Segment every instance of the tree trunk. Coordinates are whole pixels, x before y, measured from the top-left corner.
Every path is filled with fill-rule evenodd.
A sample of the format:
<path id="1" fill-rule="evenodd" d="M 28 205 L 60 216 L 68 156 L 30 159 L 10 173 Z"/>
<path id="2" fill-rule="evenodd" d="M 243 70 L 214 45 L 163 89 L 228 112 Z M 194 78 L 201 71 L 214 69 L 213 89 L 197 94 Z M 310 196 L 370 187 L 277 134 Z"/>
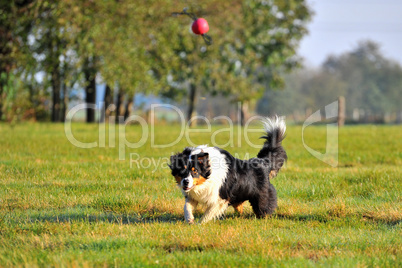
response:
<path id="1" fill-rule="evenodd" d="M 123 92 L 122 88 L 119 88 L 118 94 L 116 102 L 116 116 L 115 120 L 116 124 L 119 124 L 119 116 L 123 115 L 122 114 L 122 108 L 124 100 L 124 90 Z"/>
<path id="2" fill-rule="evenodd" d="M 240 118 L 240 122 L 241 126 L 244 126 L 249 116 L 249 106 L 248 102 L 242 102 L 241 105 Z"/>
<path id="3" fill-rule="evenodd" d="M 63 94 L 63 104 L 61 114 L 61 121 L 64 122 L 65 122 L 67 108 L 68 106 L 69 99 L 67 86 L 65 82 L 63 82 L 63 88 L 62 86 Z"/>
<path id="4" fill-rule="evenodd" d="M 107 122 L 109 121 L 109 117 L 110 113 L 109 106 L 112 102 L 111 88 L 110 87 L 107 83 L 105 89 L 104 102 L 104 106 L 101 113 L 100 118 L 100 122 L 103 123 L 106 121 Z"/>
<path id="5" fill-rule="evenodd" d="M 0 23 L 0 53 L 1 57 L 0 66 L 0 121 L 2 120 L 3 112 L 3 101 L 6 97 L 2 95 L 6 93 L 4 89 L 8 84 L 9 74 L 12 69 L 12 57 L 11 55 L 12 51 L 8 43 L 12 43 L 12 39 L 11 28 L 9 23 Z M 8 10 L 4 10 L 7 18 L 7 12 L 11 12 Z"/>
<path id="6" fill-rule="evenodd" d="M 129 94 L 128 97 L 127 102 L 125 108 L 124 116 L 124 120 L 125 120 L 129 117 L 132 110 L 133 104 L 133 98 L 134 98 L 133 96 Z"/>
<path id="7" fill-rule="evenodd" d="M 196 94 L 196 85 L 192 83 L 191 82 L 190 87 L 188 103 L 187 121 L 188 122 L 190 122 L 191 119 L 194 111 L 195 110 Z"/>
<path id="8" fill-rule="evenodd" d="M 15 42 L 15 35 L 13 34 L 13 30 L 15 26 L 15 21 L 16 17 L 26 14 L 29 18 L 29 13 L 27 14 L 29 7 L 34 1 L 32 0 L 26 0 L 22 1 L 2 1 L 0 5 L 1 6 L 0 27 L 0 97 L 0 121 L 2 120 L 3 114 L 3 108 L 5 96 L 5 87 L 10 83 L 9 79 L 9 75 L 15 67 L 15 59 L 13 53 L 14 49 L 16 48 L 20 49 L 17 42 Z M 28 20 L 23 20 L 27 22 L 22 24 L 25 32 L 29 29 L 28 26 L 32 23 Z"/>
<path id="9" fill-rule="evenodd" d="M 3 100 L 6 98 L 3 96 L 4 92 L 4 88 L 7 82 L 7 74 L 1 70 L 0 71 L 0 121 L 2 121 L 3 111 Z M 3 77 L 4 76 L 6 77 Z"/>
<path id="10" fill-rule="evenodd" d="M 52 94 L 52 108 L 51 121 L 54 122 L 59 122 L 60 120 L 60 96 L 61 82 L 59 68 L 59 64 L 58 59 L 55 63 L 51 72 L 51 76 Z"/>
<path id="11" fill-rule="evenodd" d="M 95 64 L 94 59 L 90 60 L 91 59 L 87 59 L 85 64 L 84 71 L 86 81 L 86 85 L 85 89 L 86 93 L 86 103 L 89 104 L 96 104 L 96 75 Z M 95 121 L 95 109 L 87 107 L 86 112 L 86 122 L 89 123 L 94 123 Z"/>
<path id="12" fill-rule="evenodd" d="M 3 98 L 3 86 L 1 82 L 0 83 L 0 121 L 2 121 L 3 111 L 2 113 L 3 106 L 2 102 Z"/>

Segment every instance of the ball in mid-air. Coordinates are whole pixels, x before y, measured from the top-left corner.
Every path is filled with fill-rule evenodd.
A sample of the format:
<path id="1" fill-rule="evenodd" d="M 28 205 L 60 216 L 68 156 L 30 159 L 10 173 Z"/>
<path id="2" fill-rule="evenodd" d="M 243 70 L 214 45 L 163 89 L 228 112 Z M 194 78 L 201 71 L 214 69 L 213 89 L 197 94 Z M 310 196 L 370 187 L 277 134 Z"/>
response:
<path id="1" fill-rule="evenodd" d="M 207 33 L 209 30 L 209 26 L 207 21 L 203 18 L 199 18 L 195 20 L 192 25 L 192 30 L 194 34 L 201 35 Z"/>

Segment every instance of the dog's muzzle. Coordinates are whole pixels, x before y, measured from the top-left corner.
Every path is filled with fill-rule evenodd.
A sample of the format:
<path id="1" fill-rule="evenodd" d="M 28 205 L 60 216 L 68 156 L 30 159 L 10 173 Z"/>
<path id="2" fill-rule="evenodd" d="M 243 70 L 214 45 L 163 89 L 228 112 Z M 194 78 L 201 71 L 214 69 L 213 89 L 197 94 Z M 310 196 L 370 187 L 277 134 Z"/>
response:
<path id="1" fill-rule="evenodd" d="M 194 187 L 193 182 L 193 180 L 190 175 L 189 177 L 183 179 L 181 183 L 182 187 L 184 191 L 189 191 Z"/>

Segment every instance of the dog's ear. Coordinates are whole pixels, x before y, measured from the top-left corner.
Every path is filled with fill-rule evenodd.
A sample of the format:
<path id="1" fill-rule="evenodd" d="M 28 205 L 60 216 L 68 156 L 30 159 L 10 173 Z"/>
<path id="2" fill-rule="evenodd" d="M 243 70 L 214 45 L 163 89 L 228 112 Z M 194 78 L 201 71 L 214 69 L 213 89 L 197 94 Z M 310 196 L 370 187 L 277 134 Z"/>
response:
<path id="1" fill-rule="evenodd" d="M 204 152 L 201 153 L 197 155 L 197 160 L 198 166 L 199 166 L 201 171 L 201 175 L 205 178 L 208 179 L 211 173 L 211 169 L 209 161 L 209 154 Z"/>
<path id="2" fill-rule="evenodd" d="M 188 157 L 189 156 L 191 155 L 192 149 L 193 148 L 187 147 L 186 147 L 181 154 Z"/>
<path id="3" fill-rule="evenodd" d="M 197 161 L 200 165 L 207 164 L 209 159 L 209 154 L 204 152 L 202 152 L 198 154 L 197 157 Z"/>
<path id="4" fill-rule="evenodd" d="M 181 154 L 179 153 L 176 154 L 171 156 L 170 159 L 170 164 L 168 164 L 169 167 L 172 171 L 175 167 L 176 169 L 178 165 L 178 160 Z"/>

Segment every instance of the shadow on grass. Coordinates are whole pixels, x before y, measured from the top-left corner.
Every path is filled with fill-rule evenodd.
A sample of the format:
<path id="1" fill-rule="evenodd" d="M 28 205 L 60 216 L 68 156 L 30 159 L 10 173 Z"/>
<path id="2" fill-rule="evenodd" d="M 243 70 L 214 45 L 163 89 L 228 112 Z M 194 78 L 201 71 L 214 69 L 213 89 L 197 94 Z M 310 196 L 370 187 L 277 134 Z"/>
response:
<path id="1" fill-rule="evenodd" d="M 52 222 L 56 223 L 71 222 L 90 222 L 88 223 L 104 222 L 118 224 L 159 223 L 173 223 L 184 222 L 184 215 L 180 213 L 174 213 L 154 208 L 149 210 L 141 212 L 133 212 L 125 213 L 109 211 L 102 211 L 89 213 L 84 211 L 59 213 L 55 211 L 49 211 L 37 214 L 35 213 L 29 215 L 28 217 L 24 216 L 24 219 L 30 222 Z M 286 221 L 303 222 L 319 222 L 325 224 L 331 222 L 349 222 L 349 224 L 354 225 L 358 222 L 366 224 L 372 224 L 385 225 L 392 228 L 398 225 L 402 225 L 402 220 L 399 218 L 392 218 L 388 219 L 380 218 L 364 215 L 355 215 L 337 216 L 322 214 L 291 214 L 275 213 L 269 218 Z M 234 212 L 229 212 L 219 220 L 232 219 L 257 219 L 254 213 L 245 213 L 241 215 Z M 197 221 L 203 215 L 202 211 L 196 211 L 194 215 Z"/>
<path id="2" fill-rule="evenodd" d="M 275 213 L 266 217 L 275 219 L 293 221 L 297 221 L 301 222 L 306 221 L 316 221 L 320 222 L 325 223 L 331 220 L 331 219 L 326 218 L 321 215 L 317 215 L 309 214 L 303 215 L 299 214 L 291 215 L 277 214 Z M 239 218 L 246 219 L 257 219 L 256 215 L 252 213 L 247 213 L 240 215 L 235 214 L 237 213 L 233 213 L 228 215 L 224 218 L 231 219 Z"/>
<path id="3" fill-rule="evenodd" d="M 359 221 L 365 223 L 370 223 L 384 225 L 391 227 L 402 224 L 402 219 L 386 219 L 382 218 L 370 217 L 365 215 L 361 215 L 355 214 L 357 215 L 338 216 L 319 214 L 295 214 L 291 215 L 287 214 L 274 214 L 273 217 L 284 220 L 289 220 L 301 222 L 308 221 L 317 221 L 322 223 L 326 223 L 336 221 L 347 221 L 352 222 Z"/>
<path id="4" fill-rule="evenodd" d="M 321 214 L 289 214 L 275 213 L 268 217 L 272 218 L 286 221 L 303 222 L 318 222 L 326 224 L 326 223 L 340 221 L 344 222 L 348 222 L 352 225 L 356 224 L 356 222 L 360 222 L 366 224 L 373 224 L 384 225 L 392 228 L 393 227 L 398 225 L 402 225 L 402 220 L 398 218 L 399 219 L 391 219 L 378 218 L 370 216 L 357 214 L 353 215 L 341 216 L 337 216 Z M 237 218 L 248 219 L 256 219 L 255 214 L 251 213 L 246 213 L 242 215 L 235 213 L 230 213 L 224 217 L 227 219 L 233 219 Z"/>
<path id="5" fill-rule="evenodd" d="M 322 223 L 326 223 L 331 220 L 334 220 L 330 218 L 330 217 L 319 214 L 295 214 L 291 215 L 287 214 L 275 214 L 274 217 L 284 220 L 301 221 L 317 221 Z"/>
<path id="6" fill-rule="evenodd" d="M 324 223 L 325 223 L 331 220 L 331 219 L 322 215 L 316 214 L 291 214 L 293 215 L 278 213 L 275 212 L 271 215 L 267 216 L 267 218 L 279 219 L 280 220 L 301 221 L 318 221 Z M 255 214 L 251 212 L 252 213 L 245 213 L 241 215 L 237 213 L 232 213 L 228 214 L 225 218 L 232 219 L 238 218 L 249 219 L 257 219 L 256 215 Z"/>
<path id="7" fill-rule="evenodd" d="M 164 222 L 169 223 L 184 222 L 183 215 L 173 214 L 168 212 L 153 210 L 142 213 L 128 213 L 102 212 L 98 214 L 83 213 L 76 213 L 46 214 L 33 215 L 29 216 L 29 221 L 34 222 L 38 221 L 41 222 L 52 222 L 56 223 L 69 222 L 88 222 L 90 223 L 103 222 L 119 224 L 130 224 L 147 223 L 151 223 Z"/>
<path id="8" fill-rule="evenodd" d="M 163 250 L 167 253 L 184 252 L 202 252 L 208 250 L 214 249 L 216 247 L 212 244 L 202 245 L 187 245 L 180 243 L 171 243 L 173 244 L 169 244 L 158 246 L 156 247 Z"/>

